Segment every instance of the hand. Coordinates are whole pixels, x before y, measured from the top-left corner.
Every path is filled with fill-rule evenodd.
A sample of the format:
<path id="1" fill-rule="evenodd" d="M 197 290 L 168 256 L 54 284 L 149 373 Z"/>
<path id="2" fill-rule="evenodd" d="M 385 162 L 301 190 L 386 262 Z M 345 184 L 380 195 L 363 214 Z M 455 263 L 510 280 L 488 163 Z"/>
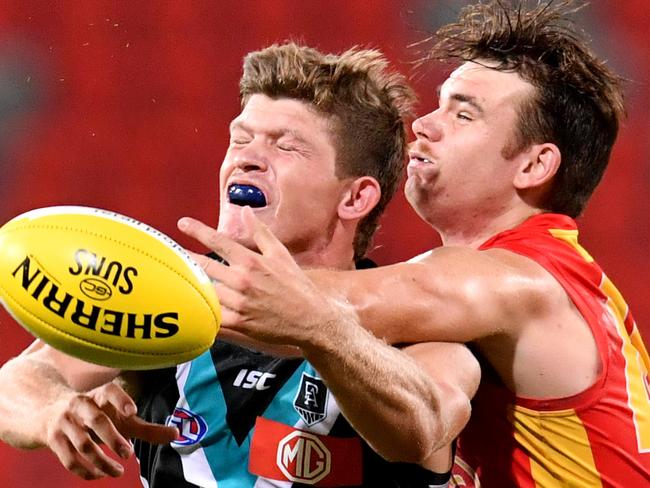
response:
<path id="1" fill-rule="evenodd" d="M 242 215 L 246 222 L 253 229 L 253 239 L 261 253 L 253 252 L 195 219 L 184 218 L 179 221 L 179 229 L 218 254 L 228 262 L 228 266 L 202 255 L 190 253 L 215 282 L 215 289 L 222 307 L 222 329 L 273 344 L 287 344 L 302 347 L 313 344 L 328 337 L 327 325 L 337 322 L 336 317 L 343 313 L 350 313 L 346 306 L 334 297 L 320 292 L 300 268 L 286 249 L 265 225 L 256 218 L 250 208 L 243 208 Z"/>
<path id="2" fill-rule="evenodd" d="M 176 428 L 149 423 L 136 416 L 136 405 L 126 392 L 118 385 L 111 382 L 85 393 L 73 393 L 56 402 L 47 412 L 50 417 L 47 427 L 47 445 L 54 452 L 66 469 L 87 480 L 98 479 L 107 476 L 118 477 L 123 474 L 124 468 L 103 451 L 100 445 L 104 444 L 114 453 L 126 460 L 132 455 L 133 451 L 129 438 L 138 438 L 150 443 L 161 444 L 169 443 L 178 437 L 178 432 Z"/>

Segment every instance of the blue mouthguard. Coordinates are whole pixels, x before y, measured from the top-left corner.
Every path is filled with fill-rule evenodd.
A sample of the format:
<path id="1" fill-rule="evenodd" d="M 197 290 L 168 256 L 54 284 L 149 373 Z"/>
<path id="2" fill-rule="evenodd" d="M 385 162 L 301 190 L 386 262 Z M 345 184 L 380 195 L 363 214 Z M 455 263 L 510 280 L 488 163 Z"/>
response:
<path id="1" fill-rule="evenodd" d="M 258 188 L 251 185 L 234 184 L 228 187 L 228 194 L 230 203 L 241 206 L 249 206 L 253 208 L 259 208 L 267 205 L 266 198 L 263 192 Z"/>

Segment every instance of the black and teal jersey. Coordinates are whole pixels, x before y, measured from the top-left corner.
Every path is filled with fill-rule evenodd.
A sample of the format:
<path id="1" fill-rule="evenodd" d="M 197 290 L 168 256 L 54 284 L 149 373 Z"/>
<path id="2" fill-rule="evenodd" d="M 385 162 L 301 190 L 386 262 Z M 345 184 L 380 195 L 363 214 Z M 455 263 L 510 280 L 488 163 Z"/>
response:
<path id="1" fill-rule="evenodd" d="M 425 488 L 446 486 L 448 475 L 435 474 L 416 465 L 387 462 L 371 450 L 352 428 L 341 413 L 335 399 L 312 366 L 306 360 L 278 358 L 218 340 L 210 350 L 191 362 L 169 369 L 144 373 L 142 394 L 138 402 L 139 413 L 145 420 L 178 426 L 180 437 L 170 445 L 156 446 L 136 441 L 135 448 L 140 463 L 143 485 L 152 488 L 294 488 L 308 486 L 355 486 L 379 488 Z"/>

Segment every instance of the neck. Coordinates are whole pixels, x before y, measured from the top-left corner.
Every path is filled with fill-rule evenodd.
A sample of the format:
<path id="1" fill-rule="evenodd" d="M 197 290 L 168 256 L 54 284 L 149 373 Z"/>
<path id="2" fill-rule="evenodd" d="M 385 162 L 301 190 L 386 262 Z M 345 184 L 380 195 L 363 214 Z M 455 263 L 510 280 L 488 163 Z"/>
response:
<path id="1" fill-rule="evenodd" d="M 352 236 L 344 238 L 335 234 L 333 238 L 330 238 L 324 241 L 319 245 L 312 242 L 308 247 L 301 249 L 293 248 L 289 248 L 290 253 L 299 266 L 303 268 L 323 268 L 345 270 L 354 269 L 355 266 Z"/>
<path id="2" fill-rule="evenodd" d="M 517 226 L 529 218 L 543 212 L 538 208 L 534 208 L 527 206 L 510 208 L 496 216 L 493 215 L 489 216 L 477 213 L 460 219 L 456 217 L 449 225 L 439 225 L 435 227 L 441 236 L 442 242 L 444 246 L 457 246 L 468 247 L 476 249 L 480 247 L 486 240 L 499 233 Z"/>
<path id="3" fill-rule="evenodd" d="M 322 268 L 344 270 L 354 269 L 353 253 L 344 256 L 337 253 L 328 252 L 331 250 L 324 250 L 320 252 L 313 250 L 309 250 L 295 253 L 292 253 L 292 256 L 298 265 L 302 268 Z"/>

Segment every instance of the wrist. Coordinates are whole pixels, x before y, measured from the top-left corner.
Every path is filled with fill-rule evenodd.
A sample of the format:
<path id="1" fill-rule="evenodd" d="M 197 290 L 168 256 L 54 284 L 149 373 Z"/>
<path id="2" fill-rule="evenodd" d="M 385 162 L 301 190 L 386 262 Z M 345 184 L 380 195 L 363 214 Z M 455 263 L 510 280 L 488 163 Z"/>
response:
<path id="1" fill-rule="evenodd" d="M 331 312 L 325 317 L 312 321 L 311 332 L 299 345 L 306 359 L 313 363 L 317 360 L 321 361 L 325 358 L 335 360 L 345 354 L 346 349 L 356 341 L 361 328 L 354 310 L 346 304 L 336 303 L 335 307 L 330 307 Z"/>

